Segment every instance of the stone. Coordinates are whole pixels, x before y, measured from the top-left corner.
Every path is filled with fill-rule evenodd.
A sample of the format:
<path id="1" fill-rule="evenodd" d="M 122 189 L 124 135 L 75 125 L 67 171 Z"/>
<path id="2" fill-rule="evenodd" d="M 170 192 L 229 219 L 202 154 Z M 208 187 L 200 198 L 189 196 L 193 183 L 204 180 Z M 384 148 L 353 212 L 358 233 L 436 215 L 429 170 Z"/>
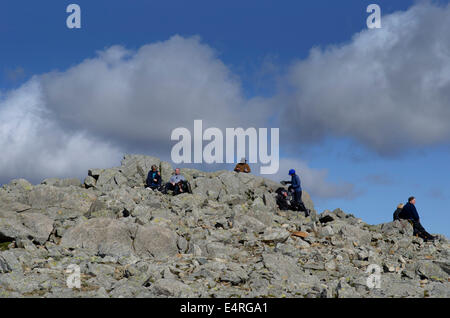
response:
<path id="1" fill-rule="evenodd" d="M 171 256 L 175 256 L 178 252 L 178 247 L 177 245 L 178 237 L 176 233 L 165 227 L 157 225 L 148 225 L 139 227 L 134 243 L 134 247 L 137 255 L 141 257 L 160 258 L 165 258 Z"/>
<path id="2" fill-rule="evenodd" d="M 418 261 L 417 264 L 416 268 L 416 272 L 418 275 L 434 281 L 448 281 L 449 275 L 444 271 L 442 269 L 438 264 L 436 264 L 432 261 Z"/>
<path id="3" fill-rule="evenodd" d="M 79 248 L 89 250 L 95 254 L 115 256 L 129 256 L 132 252 L 132 241 L 130 229 L 123 223 L 117 220 L 106 218 L 94 218 L 80 223 L 67 231 L 62 238 L 61 242 L 61 246 L 74 249 Z"/>
<path id="4" fill-rule="evenodd" d="M 97 180 L 93 177 L 91 176 L 87 176 L 84 181 L 84 184 L 86 188 L 91 188 L 96 186 L 96 182 Z"/>
<path id="5" fill-rule="evenodd" d="M 334 235 L 334 232 L 332 227 L 328 225 L 328 226 L 323 227 L 320 231 L 320 235 L 323 237 L 329 237 Z"/>
<path id="6" fill-rule="evenodd" d="M 287 231 L 283 229 L 276 229 L 270 228 L 266 230 L 265 230 L 263 235 L 261 239 L 261 241 L 268 243 L 280 243 L 284 242 L 290 237 L 290 233 Z"/>
<path id="7" fill-rule="evenodd" d="M 193 293 L 189 286 L 181 282 L 174 279 L 167 279 L 163 278 L 156 281 L 151 287 L 153 292 L 157 295 L 168 297 L 184 298 L 185 297 L 192 297 Z"/>
<path id="8" fill-rule="evenodd" d="M 53 231 L 54 225 L 53 226 L 54 221 L 46 216 L 39 213 L 32 213 L 24 212 L 19 215 L 19 219 L 24 226 L 31 230 L 31 236 L 33 240 L 42 245 L 48 240 L 51 233 Z"/>

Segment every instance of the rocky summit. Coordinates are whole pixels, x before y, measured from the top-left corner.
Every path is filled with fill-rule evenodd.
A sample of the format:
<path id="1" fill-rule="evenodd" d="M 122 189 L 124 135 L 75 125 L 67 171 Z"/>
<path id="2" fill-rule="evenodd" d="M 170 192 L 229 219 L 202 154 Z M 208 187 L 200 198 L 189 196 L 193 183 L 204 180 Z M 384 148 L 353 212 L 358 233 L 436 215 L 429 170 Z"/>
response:
<path id="1" fill-rule="evenodd" d="M 308 194 L 303 192 L 303 201 L 312 214 L 306 218 L 302 212 L 281 211 L 276 207 L 275 190 L 281 185 L 258 176 L 227 171 L 206 172 L 182 168 L 181 173 L 190 181 L 193 193 L 174 196 L 144 188 L 147 173 L 153 164 L 159 167 L 164 181 L 168 180 L 172 172 L 171 165 L 156 158 L 139 155 L 126 155 L 119 167 L 108 169 L 91 169 L 83 183 L 76 179 L 47 179 L 37 186 L 22 179 L 14 180 L 0 189 L 0 297 L 310 297 L 450 297 L 450 249 L 447 239 L 441 235 L 432 243 L 413 236 L 412 226 L 406 220 L 374 225 L 366 224 L 360 219 L 339 209 L 317 213 Z M 79 272 L 79 287 L 67 284 Z M 385 211 L 387 220 L 391 218 L 391 211 Z"/>

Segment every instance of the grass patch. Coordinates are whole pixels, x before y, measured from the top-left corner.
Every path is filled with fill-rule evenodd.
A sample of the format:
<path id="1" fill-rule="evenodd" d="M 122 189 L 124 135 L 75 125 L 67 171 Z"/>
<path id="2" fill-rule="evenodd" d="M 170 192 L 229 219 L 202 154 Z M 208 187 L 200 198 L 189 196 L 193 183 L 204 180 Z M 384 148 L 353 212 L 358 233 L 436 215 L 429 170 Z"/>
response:
<path id="1" fill-rule="evenodd" d="M 0 251 L 4 251 L 9 250 L 9 245 L 13 242 L 3 242 L 1 243 L 0 244 Z"/>

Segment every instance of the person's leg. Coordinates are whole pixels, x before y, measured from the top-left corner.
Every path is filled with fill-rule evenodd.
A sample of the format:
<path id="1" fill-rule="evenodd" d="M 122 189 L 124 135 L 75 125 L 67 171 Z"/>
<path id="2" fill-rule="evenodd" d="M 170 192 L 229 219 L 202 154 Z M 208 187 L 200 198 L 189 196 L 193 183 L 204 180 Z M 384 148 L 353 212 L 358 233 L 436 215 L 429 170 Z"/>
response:
<path id="1" fill-rule="evenodd" d="M 298 203 L 298 193 L 295 191 L 292 192 L 293 203 L 296 204 Z"/>
<path id="2" fill-rule="evenodd" d="M 164 190 L 165 194 L 166 193 L 170 190 L 173 190 L 174 188 L 174 186 L 169 182 L 167 183 L 166 184 Z"/>
<path id="3" fill-rule="evenodd" d="M 415 231 L 414 235 L 417 234 L 423 239 L 426 240 L 431 240 L 435 238 L 425 230 L 421 223 L 417 221 L 413 221 L 414 233 Z"/>
<path id="4" fill-rule="evenodd" d="M 173 188 L 173 195 L 177 195 L 181 193 L 182 183 L 180 182 L 176 184 L 175 185 Z"/>

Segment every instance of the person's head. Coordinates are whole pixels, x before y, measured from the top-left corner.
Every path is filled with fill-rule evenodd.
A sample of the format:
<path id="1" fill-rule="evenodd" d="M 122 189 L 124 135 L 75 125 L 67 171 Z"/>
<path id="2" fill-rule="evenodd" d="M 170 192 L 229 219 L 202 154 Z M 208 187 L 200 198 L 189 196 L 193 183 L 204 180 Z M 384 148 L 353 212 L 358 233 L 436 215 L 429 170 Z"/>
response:
<path id="1" fill-rule="evenodd" d="M 157 171 L 157 166 L 156 165 L 152 165 L 151 167 L 152 171 Z"/>
<path id="2" fill-rule="evenodd" d="M 416 202 L 416 200 L 414 196 L 412 196 L 408 198 L 408 203 L 415 204 Z"/>
<path id="3" fill-rule="evenodd" d="M 289 171 L 289 175 L 295 175 L 295 173 L 296 173 L 294 169 L 290 169 Z"/>
<path id="4" fill-rule="evenodd" d="M 246 163 L 246 158 L 244 157 L 242 157 L 240 161 L 241 165 L 242 164 Z"/>
<path id="5" fill-rule="evenodd" d="M 404 206 L 403 202 L 402 204 L 401 202 L 397 207 L 397 209 L 402 209 Z"/>
<path id="6" fill-rule="evenodd" d="M 175 169 L 175 174 L 178 175 L 180 174 L 180 169 L 178 168 Z"/>

